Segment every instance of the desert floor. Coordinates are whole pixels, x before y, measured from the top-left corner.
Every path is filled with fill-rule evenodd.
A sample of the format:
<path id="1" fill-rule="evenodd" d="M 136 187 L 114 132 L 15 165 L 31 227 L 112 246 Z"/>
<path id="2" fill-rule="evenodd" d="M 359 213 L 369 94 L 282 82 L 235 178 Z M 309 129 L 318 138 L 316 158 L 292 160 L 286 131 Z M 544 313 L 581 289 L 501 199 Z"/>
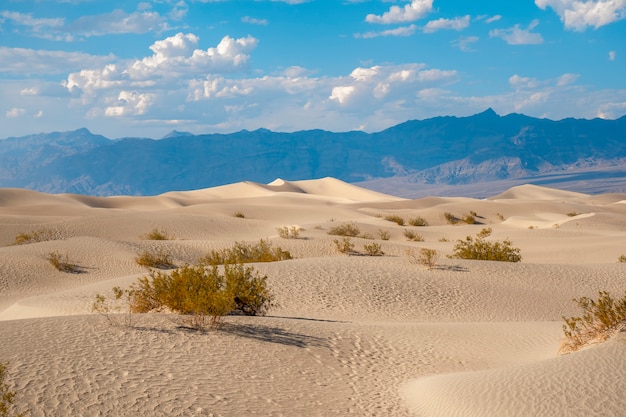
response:
<path id="1" fill-rule="evenodd" d="M 595 296 L 601 289 L 622 297 L 626 288 L 626 264 L 617 261 L 626 251 L 626 194 L 589 195 L 525 185 L 486 199 L 430 197 L 410 200 L 379 194 L 329 178 L 291 182 L 279 180 L 267 185 L 246 182 L 197 191 L 174 192 L 152 197 L 97 197 L 44 194 L 26 190 L 0 189 L 0 362 L 9 362 L 7 382 L 17 393 L 15 402 L 32 416 L 472 416 L 623 416 L 626 409 L 626 333 L 568 355 L 557 354 L 562 336 L 562 316 L 581 315 L 572 298 Z M 255 242 L 264 238 L 294 254 L 294 260 L 251 265 L 267 278 L 278 305 L 263 317 L 228 316 L 222 330 L 202 332 L 185 329 L 174 314 L 135 314 L 132 327 L 123 325 L 124 315 L 113 316 L 118 326 L 90 310 L 96 294 L 110 295 L 112 286 L 128 286 L 149 272 L 135 263 L 135 256 L 147 249 L 161 248 L 172 255 L 176 264 L 193 263 L 213 249 L 226 248 L 238 241 Z M 449 259 L 456 241 L 487 227 L 493 229 L 492 240 L 510 239 L 521 251 L 522 263 L 511 263 Z M 353 238 L 356 250 L 363 253 L 365 243 L 378 242 L 386 256 L 342 255 L 335 250 L 328 228 L 353 221 L 368 238 Z M 442 254 L 436 267 L 430 270 L 409 260 L 406 249 L 433 248 Z M 79 266 L 80 273 L 59 273 L 45 258 L 54 251 L 65 254 Z M 17 234 L 45 229 L 53 232 L 54 240 L 14 245 Z M 383 218 L 389 215 L 427 219 L 428 227 L 400 226 Z M 461 217 L 475 211 L 479 224 L 448 224 L 443 213 Z M 281 239 L 275 228 L 293 225 L 303 228 L 299 239 Z M 162 241 L 145 240 L 142 236 L 156 228 L 165 229 L 173 239 Z M 406 241 L 405 229 L 421 234 L 423 242 Z M 380 230 L 389 232 L 389 240 L 380 240 Z"/>

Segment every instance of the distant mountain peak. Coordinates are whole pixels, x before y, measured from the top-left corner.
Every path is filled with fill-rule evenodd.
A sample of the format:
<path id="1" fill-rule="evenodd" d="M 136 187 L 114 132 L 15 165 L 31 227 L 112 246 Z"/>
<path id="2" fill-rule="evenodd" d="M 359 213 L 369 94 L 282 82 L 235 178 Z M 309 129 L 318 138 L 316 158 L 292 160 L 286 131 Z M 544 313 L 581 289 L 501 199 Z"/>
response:
<path id="1" fill-rule="evenodd" d="M 475 115 L 473 116 L 475 117 L 492 118 L 496 117 L 495 118 L 501 117 L 490 107 L 489 108 L 482 112 Z"/>
<path id="2" fill-rule="evenodd" d="M 195 135 L 189 132 L 178 131 L 176 130 L 172 130 L 167 134 L 160 139 L 165 139 L 177 137 L 191 136 L 195 136 Z"/>

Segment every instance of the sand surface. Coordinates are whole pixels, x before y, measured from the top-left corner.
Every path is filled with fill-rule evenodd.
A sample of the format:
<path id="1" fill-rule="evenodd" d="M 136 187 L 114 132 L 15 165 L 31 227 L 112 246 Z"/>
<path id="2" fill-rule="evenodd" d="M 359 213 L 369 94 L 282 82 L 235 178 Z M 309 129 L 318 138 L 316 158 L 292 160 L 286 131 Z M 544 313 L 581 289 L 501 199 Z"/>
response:
<path id="1" fill-rule="evenodd" d="M 626 250 L 626 194 L 589 195 L 525 185 L 486 199 L 431 197 L 409 200 L 368 191 L 331 178 L 317 180 L 260 184 L 247 182 L 188 192 L 172 192 L 152 197 L 92 197 L 66 194 L 52 195 L 25 190 L 0 189 L 0 361 L 9 363 L 8 382 L 17 393 L 16 402 L 32 416 L 472 416 L 623 416 L 626 405 L 626 334 L 622 333 L 605 342 L 568 355 L 557 354 L 562 334 L 562 317 L 581 313 L 571 299 L 605 290 L 621 296 L 626 288 L 626 264 L 616 261 Z M 90 311 L 96 294 L 109 294 L 113 286 L 128 286 L 149 271 L 135 264 L 135 256 L 147 249 L 161 248 L 171 253 L 176 264 L 193 263 L 213 249 L 228 247 L 237 241 L 255 242 L 262 238 L 292 252 L 294 260 L 252 265 L 266 277 L 279 305 L 263 317 L 227 317 L 221 331 L 197 332 L 180 327 L 176 316 L 164 314 L 134 315 L 132 326 L 110 325 L 106 318 Z M 522 252 L 521 264 L 449 259 L 456 241 L 485 227 L 493 228 L 491 239 L 510 239 Z M 385 257 L 349 256 L 336 253 L 328 228 L 352 221 L 373 239 L 353 238 L 356 251 L 372 241 L 381 244 Z M 434 248 L 443 255 L 432 271 L 409 261 L 406 249 Z M 54 250 L 68 255 L 81 271 L 72 275 L 55 270 L 45 258 Z M 17 234 L 44 229 L 52 231 L 53 240 L 14 246 Z M 400 226 L 383 218 L 388 215 L 427 219 L 427 227 Z M 443 213 L 462 217 L 473 211 L 481 224 L 448 225 Z M 281 239 L 275 228 L 294 225 L 304 228 L 299 239 Z M 142 236 L 156 228 L 165 229 L 173 238 L 165 241 L 148 241 Z M 424 242 L 406 241 L 405 228 L 424 236 Z M 388 231 L 389 240 L 379 239 L 379 230 Z M 112 318 L 123 324 L 123 314 Z"/>

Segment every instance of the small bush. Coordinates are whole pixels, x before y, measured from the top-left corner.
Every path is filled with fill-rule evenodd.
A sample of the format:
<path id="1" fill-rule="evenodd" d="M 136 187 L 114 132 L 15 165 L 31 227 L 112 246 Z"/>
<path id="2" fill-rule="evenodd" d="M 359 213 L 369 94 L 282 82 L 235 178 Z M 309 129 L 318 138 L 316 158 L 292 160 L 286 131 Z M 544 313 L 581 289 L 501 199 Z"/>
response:
<path id="1" fill-rule="evenodd" d="M 332 235 L 352 237 L 356 237 L 359 235 L 360 231 L 356 223 L 344 223 L 344 224 L 333 227 L 328 230 L 327 234 Z"/>
<path id="2" fill-rule="evenodd" d="M 57 232 L 50 230 L 52 229 L 43 228 L 30 232 L 24 232 L 18 233 L 15 237 L 14 244 L 18 245 L 34 243 L 46 241 L 57 240 L 61 238 Z"/>
<path id="3" fill-rule="evenodd" d="M 581 213 L 573 212 L 568 212 L 566 215 L 569 217 L 574 217 L 580 214 Z"/>
<path id="4" fill-rule="evenodd" d="M 397 215 L 387 215 L 385 218 L 385 220 L 393 222 L 401 226 L 405 225 L 404 224 L 404 219 L 401 217 Z"/>
<path id="5" fill-rule="evenodd" d="M 386 241 L 390 239 L 390 235 L 388 231 L 380 229 L 378 231 L 379 238 L 382 240 Z"/>
<path id="6" fill-rule="evenodd" d="M 58 271 L 68 273 L 75 273 L 79 271 L 78 266 L 70 261 L 68 254 L 62 254 L 57 251 L 48 253 L 47 259 Z"/>
<path id="7" fill-rule="evenodd" d="M 422 217 L 419 217 L 419 216 L 409 220 L 409 225 L 413 226 L 420 227 L 428 226 L 428 222 Z"/>
<path id="8" fill-rule="evenodd" d="M 245 217 L 244 213 L 240 212 L 235 212 L 233 215 L 233 217 L 240 218 L 245 218 Z"/>
<path id="9" fill-rule="evenodd" d="M 409 229 L 405 229 L 403 233 L 407 240 L 419 242 L 424 241 L 424 238 L 419 234 Z"/>
<path id="10" fill-rule="evenodd" d="M 143 236 L 145 240 L 167 240 L 171 239 L 168 233 L 165 229 L 154 228 L 154 229 Z"/>
<path id="11" fill-rule="evenodd" d="M 104 316 L 111 325 L 119 325 L 121 324 L 113 314 L 119 313 L 123 311 L 127 314 L 124 315 L 124 324 L 130 328 L 132 325 L 132 313 L 134 312 L 135 304 L 135 291 L 131 289 L 123 289 L 117 286 L 112 289 L 113 295 L 113 301 L 108 299 L 104 295 L 97 294 L 92 305 L 92 311 L 101 315 Z M 120 306 L 118 301 L 123 299 L 125 303 L 124 307 Z"/>
<path id="12" fill-rule="evenodd" d="M 583 311 L 582 316 L 567 318 L 563 317 L 565 323 L 562 328 L 565 336 L 564 340 L 560 348 L 560 353 L 567 353 L 577 350 L 590 343 L 597 341 L 603 341 L 610 337 L 616 331 L 626 325 L 626 294 L 620 299 L 614 299 L 607 291 L 599 291 L 597 301 L 587 297 L 582 297 L 574 300 Z"/>
<path id="13" fill-rule="evenodd" d="M 369 256 L 384 256 L 384 252 L 383 252 L 380 244 L 373 242 L 374 243 L 364 245 L 364 248 L 366 252 Z"/>
<path id="14" fill-rule="evenodd" d="M 455 224 L 459 223 L 460 219 L 459 219 L 453 215 L 449 212 L 445 212 L 444 215 L 444 217 L 449 224 Z"/>
<path id="15" fill-rule="evenodd" d="M 496 213 L 496 215 L 500 221 L 504 221 L 505 220 L 504 216 L 500 213 Z"/>
<path id="16" fill-rule="evenodd" d="M 416 252 L 412 248 L 406 250 L 406 253 L 409 258 L 410 262 L 426 266 L 429 270 L 435 267 L 440 256 L 438 251 L 433 249 L 425 248 L 420 248 L 418 252 Z"/>
<path id="17" fill-rule="evenodd" d="M 449 242 L 449 239 L 445 237 L 440 237 L 438 241 L 441 242 Z"/>
<path id="18" fill-rule="evenodd" d="M 165 269 L 170 269 L 175 267 L 176 265 L 173 263 L 171 255 L 166 252 L 163 248 L 158 248 L 155 250 L 147 250 L 138 255 L 135 259 L 136 263 L 141 266 L 152 268 Z"/>
<path id="19" fill-rule="evenodd" d="M 249 315 L 263 315 L 273 306 L 273 296 L 267 287 L 267 276 L 261 276 L 252 268 L 247 268 L 240 264 L 228 264 L 223 266 L 223 274 L 217 265 L 211 266 L 202 265 L 181 267 L 170 274 L 155 270 L 147 277 L 140 278 L 132 287 L 134 312 L 144 313 L 165 308 L 173 312 L 187 316 L 185 321 L 193 327 L 199 329 L 204 328 L 207 324 L 218 329 L 224 316 L 236 311 Z"/>
<path id="20" fill-rule="evenodd" d="M 14 400 L 16 392 L 10 390 L 10 386 L 6 383 L 7 371 L 8 363 L 0 363 L 0 417 L 9 417 L 13 416 L 17 417 L 21 417 L 25 416 L 25 413 L 20 413 L 16 414 L 15 411 Z"/>
<path id="21" fill-rule="evenodd" d="M 481 230 L 475 237 L 467 236 L 465 240 L 457 240 L 457 244 L 454 247 L 454 254 L 450 257 L 455 258 L 477 260 L 503 261 L 510 262 L 517 262 L 521 261 L 520 249 L 512 247 L 512 243 L 508 240 L 492 242 L 484 240 L 491 235 L 492 230 L 489 227 Z"/>
<path id="22" fill-rule="evenodd" d="M 618 262 L 623 263 L 625 263 L 626 261 L 626 255 L 623 255 L 623 254 L 618 257 Z"/>
<path id="23" fill-rule="evenodd" d="M 340 253 L 345 254 L 349 254 L 353 253 L 354 245 L 352 242 L 351 238 L 348 236 L 344 236 L 341 240 L 337 239 L 333 240 L 336 250 Z"/>
<path id="24" fill-rule="evenodd" d="M 284 239 L 298 239 L 300 235 L 300 231 L 304 230 L 297 226 L 285 226 L 281 227 L 277 227 L 276 229 L 280 237 Z"/>
<path id="25" fill-rule="evenodd" d="M 289 251 L 285 251 L 278 247 L 274 248 L 269 240 L 265 240 L 261 239 L 257 244 L 250 244 L 242 242 L 235 242 L 232 248 L 228 248 L 220 250 L 213 250 L 199 261 L 201 264 L 212 265 L 235 264 L 241 264 L 257 262 L 272 262 L 293 259 Z"/>
<path id="26" fill-rule="evenodd" d="M 476 224 L 476 218 L 475 216 L 471 214 L 468 214 L 463 217 L 463 222 L 465 222 L 467 224 Z"/>

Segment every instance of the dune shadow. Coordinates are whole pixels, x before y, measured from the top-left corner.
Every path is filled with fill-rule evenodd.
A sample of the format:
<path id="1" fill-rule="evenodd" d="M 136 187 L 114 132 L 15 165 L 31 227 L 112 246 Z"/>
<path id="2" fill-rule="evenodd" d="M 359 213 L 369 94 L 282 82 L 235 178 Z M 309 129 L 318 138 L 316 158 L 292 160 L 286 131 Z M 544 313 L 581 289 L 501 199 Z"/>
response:
<path id="1" fill-rule="evenodd" d="M 278 327 L 256 324 L 224 323 L 220 328 L 220 332 L 226 333 L 241 337 L 269 343 L 273 343 L 302 348 L 313 346 L 326 346 L 325 339 L 313 336 L 288 331 Z"/>

